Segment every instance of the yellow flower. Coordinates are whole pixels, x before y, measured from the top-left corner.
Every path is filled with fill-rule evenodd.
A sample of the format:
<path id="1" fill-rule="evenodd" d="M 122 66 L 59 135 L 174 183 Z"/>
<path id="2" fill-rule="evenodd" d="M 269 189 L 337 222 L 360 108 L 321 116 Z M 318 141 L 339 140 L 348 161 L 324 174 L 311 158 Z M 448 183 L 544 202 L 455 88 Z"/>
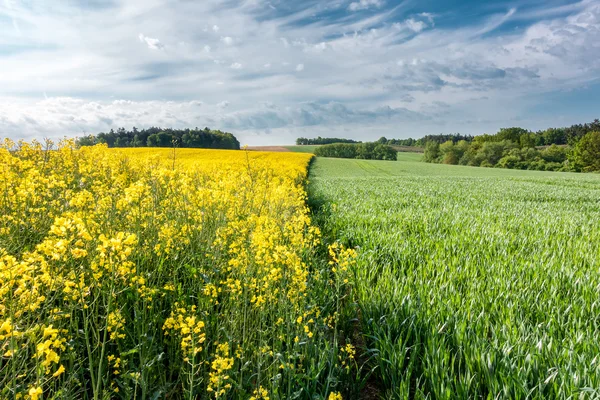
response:
<path id="1" fill-rule="evenodd" d="M 38 399 L 41 395 L 42 397 L 43 391 L 41 387 L 31 387 L 28 392 L 29 396 L 30 396 L 31 400 L 38 400 Z"/>
<path id="2" fill-rule="evenodd" d="M 60 366 L 56 372 L 51 376 L 56 377 L 57 377 L 61 375 L 63 372 L 64 374 L 65 369 L 63 365 L 60 365 Z"/>
<path id="3" fill-rule="evenodd" d="M 341 393 L 337 392 L 331 392 L 329 395 L 328 400 L 343 400 Z"/>

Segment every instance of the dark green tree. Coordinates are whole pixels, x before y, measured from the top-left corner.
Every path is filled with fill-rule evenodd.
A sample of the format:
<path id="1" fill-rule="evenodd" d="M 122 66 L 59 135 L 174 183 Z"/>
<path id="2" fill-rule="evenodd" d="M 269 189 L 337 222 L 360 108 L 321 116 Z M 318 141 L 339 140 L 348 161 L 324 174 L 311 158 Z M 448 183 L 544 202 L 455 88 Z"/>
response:
<path id="1" fill-rule="evenodd" d="M 585 172 L 600 171 L 600 131 L 595 132 L 590 132 L 581 138 L 575 147 L 573 153 L 573 158 L 575 163 L 578 168 Z"/>
<path id="2" fill-rule="evenodd" d="M 441 154 L 440 151 L 440 145 L 438 142 L 430 141 L 425 144 L 426 145 L 424 153 L 424 161 L 432 163 L 438 162 L 438 160 Z"/>

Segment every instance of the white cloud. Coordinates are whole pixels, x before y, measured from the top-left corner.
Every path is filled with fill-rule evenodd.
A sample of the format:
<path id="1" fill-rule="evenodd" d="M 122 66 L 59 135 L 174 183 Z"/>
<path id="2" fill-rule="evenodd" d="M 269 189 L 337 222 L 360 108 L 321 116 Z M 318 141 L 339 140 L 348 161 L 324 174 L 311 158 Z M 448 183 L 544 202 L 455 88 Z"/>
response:
<path id="1" fill-rule="evenodd" d="M 218 25 L 213 25 L 212 29 L 215 33 L 219 32 L 220 29 Z"/>
<path id="2" fill-rule="evenodd" d="M 147 37 L 141 33 L 138 36 L 140 42 L 145 43 L 148 47 L 150 49 L 157 50 L 161 50 L 165 47 L 164 46 L 158 39 Z"/>
<path id="3" fill-rule="evenodd" d="M 240 69 L 244 66 L 240 63 L 236 62 L 231 64 L 230 68 L 235 69 Z"/>
<path id="4" fill-rule="evenodd" d="M 221 37 L 221 41 L 227 45 L 232 45 L 234 41 L 232 37 L 227 36 L 225 37 Z"/>
<path id="5" fill-rule="evenodd" d="M 423 12 L 418 15 L 425 18 L 426 18 L 431 26 L 434 26 L 435 24 L 434 20 L 435 16 L 433 13 Z"/>
<path id="6" fill-rule="evenodd" d="M 425 22 L 416 20 L 412 18 L 405 20 L 405 22 L 406 26 L 411 30 L 417 33 L 422 31 L 427 26 Z"/>
<path id="7" fill-rule="evenodd" d="M 223 101 L 221 102 L 216 104 L 216 107 L 220 109 L 224 109 L 229 107 L 230 103 L 227 101 Z"/>
<path id="8" fill-rule="evenodd" d="M 296 67 L 296 71 L 299 72 L 303 71 L 304 69 L 304 64 L 298 64 Z"/>
<path id="9" fill-rule="evenodd" d="M 400 6 L 388 9 L 382 1 L 360 0 L 330 3 L 294 2 L 286 14 L 270 9 L 265 2 L 206 0 L 199 2 L 179 2 L 177 6 L 161 0 L 152 0 L 153 7 L 141 9 L 128 0 L 115 0 L 103 7 L 82 10 L 78 2 L 18 2 L 8 11 L 0 5 L 0 19 L 9 23 L 0 38 L 0 134 L 15 136 L 47 136 L 91 132 L 124 126 L 212 126 L 255 135 L 267 129 L 293 143 L 294 136 L 333 133 L 340 129 L 348 129 L 348 134 L 399 137 L 405 133 L 397 128 L 411 125 L 410 135 L 441 132 L 479 133 L 512 123 L 532 106 L 539 107 L 550 92 L 575 90 L 597 83 L 600 73 L 600 8 L 595 1 L 585 0 L 567 8 L 543 6 L 511 10 L 485 17 L 465 19 L 459 26 L 442 23 L 443 15 Z M 561 124 L 558 113 L 549 110 L 536 120 L 524 120 L 523 126 L 534 128 Z M 565 124 L 584 122 L 591 111 L 581 111 L 578 115 L 564 111 Z M 386 111 L 388 107 L 394 110 L 401 108 L 427 117 L 416 124 L 409 113 Z M 519 21 L 519 30 L 497 29 L 509 21 Z M 198 28 L 195 16 L 203 14 L 208 22 Z M 268 113 L 257 105 L 267 100 L 273 104 Z M 336 4 L 341 14 L 322 12 Z M 352 119 L 352 125 L 339 124 L 342 115 Z M 237 99 L 234 104 L 226 108 L 223 98 Z M 20 34 L 9 24 L 12 19 L 19 24 Z M 289 74 L 306 66 L 296 77 Z M 220 26 L 218 33 L 213 30 L 216 20 Z M 196 99 L 201 92 L 204 107 Z"/>
<path id="10" fill-rule="evenodd" d="M 324 42 L 322 42 L 320 43 L 313 46 L 312 45 L 312 49 L 318 52 L 319 52 L 323 51 L 327 49 L 327 44 Z"/>
<path id="11" fill-rule="evenodd" d="M 367 9 L 373 7 L 377 8 L 381 8 L 385 4 L 383 0 L 358 0 L 360 1 L 353 2 L 348 6 L 348 10 L 353 11 L 355 11 Z"/>

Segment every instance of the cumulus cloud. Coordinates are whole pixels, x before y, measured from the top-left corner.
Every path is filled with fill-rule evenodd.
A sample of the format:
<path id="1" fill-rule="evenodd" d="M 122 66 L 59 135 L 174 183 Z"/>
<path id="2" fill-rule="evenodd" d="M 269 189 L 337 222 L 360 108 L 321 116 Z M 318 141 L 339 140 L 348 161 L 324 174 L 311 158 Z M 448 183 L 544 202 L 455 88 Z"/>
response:
<path id="1" fill-rule="evenodd" d="M 379 0 L 352 0 L 330 3 L 292 2 L 285 11 L 271 9 L 266 2 L 223 2 L 219 0 L 184 2 L 176 6 L 160 1 L 146 11 L 120 0 L 82 12 L 79 3 L 14 2 L 9 12 L 0 5 L 0 19 L 18 21 L 19 31 L 9 25 L 0 38 L 0 134 L 15 136 L 91 132 L 124 126 L 215 126 L 255 134 L 262 129 L 289 137 L 281 143 L 292 142 L 296 135 L 346 128 L 350 134 L 399 136 L 398 121 L 404 126 L 412 125 L 410 135 L 452 131 L 476 133 L 503 125 L 527 112 L 527 107 L 545 101 L 547 93 L 577 90 L 597 83 L 600 72 L 600 6 L 589 0 L 564 6 L 534 5 L 522 10 L 507 9 L 494 14 L 479 4 L 474 17 L 455 23 L 441 23 L 449 16 L 433 8 L 421 9 Z M 540 113 L 544 125 L 563 124 L 548 122 L 559 115 L 550 109 Z M 509 21 L 519 21 L 519 30 L 498 29 Z M 206 16 L 207 24 L 197 27 L 196 15 Z M 225 98 L 237 99 L 233 105 L 221 100 Z M 256 105 L 265 101 L 272 103 L 268 108 Z M 582 121 L 581 116 L 564 124 Z M 138 31 L 139 43 L 131 37 Z M 196 100 L 200 92 L 204 105 Z M 546 126 L 527 125 L 532 129 Z"/>
<path id="2" fill-rule="evenodd" d="M 358 0 L 360 1 L 353 2 L 348 6 L 348 10 L 353 11 L 363 10 L 366 9 L 374 7 L 377 8 L 381 8 L 385 4 L 383 0 Z"/>
<path id="3" fill-rule="evenodd" d="M 160 50 L 164 49 L 164 45 L 157 39 L 145 36 L 141 32 L 138 36 L 140 42 L 145 43 L 149 49 L 156 50 Z"/>
<path id="4" fill-rule="evenodd" d="M 419 121 L 425 121 L 429 118 L 426 115 L 408 110 L 404 108 L 393 108 L 389 106 L 384 106 L 371 109 L 359 109 L 351 108 L 338 102 L 333 102 L 322 104 L 311 102 L 297 104 L 293 107 L 279 108 L 272 105 L 261 109 L 232 113 L 225 116 L 222 121 L 225 126 L 234 129 L 276 129 L 286 127 L 310 127 L 319 125 L 326 126 L 344 126 L 359 123 L 382 123 L 392 121 L 414 122 Z"/>
<path id="5" fill-rule="evenodd" d="M 418 15 L 420 16 L 427 19 L 430 25 L 433 26 L 435 25 L 434 19 L 435 15 L 432 13 L 427 12 L 423 12 Z"/>
<path id="6" fill-rule="evenodd" d="M 406 26 L 411 30 L 418 33 L 422 31 L 427 26 L 425 22 L 416 20 L 411 18 L 405 21 Z"/>

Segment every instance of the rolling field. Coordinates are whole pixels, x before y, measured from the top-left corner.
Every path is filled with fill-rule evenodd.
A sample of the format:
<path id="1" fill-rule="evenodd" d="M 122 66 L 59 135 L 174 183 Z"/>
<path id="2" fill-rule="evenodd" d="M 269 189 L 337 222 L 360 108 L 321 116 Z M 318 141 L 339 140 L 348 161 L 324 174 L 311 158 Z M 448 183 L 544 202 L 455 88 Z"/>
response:
<path id="1" fill-rule="evenodd" d="M 308 153 L 314 153 L 315 149 L 319 147 L 319 145 L 303 145 L 301 146 L 295 145 L 293 146 L 285 146 L 288 150 L 293 152 Z"/>
<path id="2" fill-rule="evenodd" d="M 600 398 L 600 175 L 535 172 L 450 166 L 414 162 L 401 155 L 405 161 L 393 162 L 318 158 L 311 169 L 309 194 L 324 234 L 358 250 L 359 255 L 351 282 L 357 306 L 358 328 L 364 340 L 364 357 L 373 371 L 372 382 L 383 398 L 450 399 L 567 399 Z"/>
<path id="3" fill-rule="evenodd" d="M 421 163 L 421 154 L 399 153 L 397 162 L 318 158 L 307 171 L 313 155 L 300 153 L 156 148 L 110 149 L 101 145 L 76 149 L 72 141 L 63 142 L 53 151 L 45 151 L 38 143 L 0 146 L 0 212 L 0 398 L 32 399 L 280 399 L 334 400 L 370 398 L 415 399 L 490 399 L 595 398 L 600 396 L 600 175 L 489 169 Z"/>
<path id="4" fill-rule="evenodd" d="M 355 347 L 344 338 L 338 311 L 345 308 L 348 272 L 356 254 L 337 245 L 322 249 L 319 229 L 311 221 L 306 203 L 305 183 L 310 154 L 181 149 L 140 149 L 112 150 L 100 145 L 76 150 L 73 142 L 63 142 L 56 151 L 45 151 L 38 143 L 19 145 L 6 141 L 0 148 L 0 213 L 0 399 L 9 399 L 266 399 L 339 399 L 350 390 Z"/>

